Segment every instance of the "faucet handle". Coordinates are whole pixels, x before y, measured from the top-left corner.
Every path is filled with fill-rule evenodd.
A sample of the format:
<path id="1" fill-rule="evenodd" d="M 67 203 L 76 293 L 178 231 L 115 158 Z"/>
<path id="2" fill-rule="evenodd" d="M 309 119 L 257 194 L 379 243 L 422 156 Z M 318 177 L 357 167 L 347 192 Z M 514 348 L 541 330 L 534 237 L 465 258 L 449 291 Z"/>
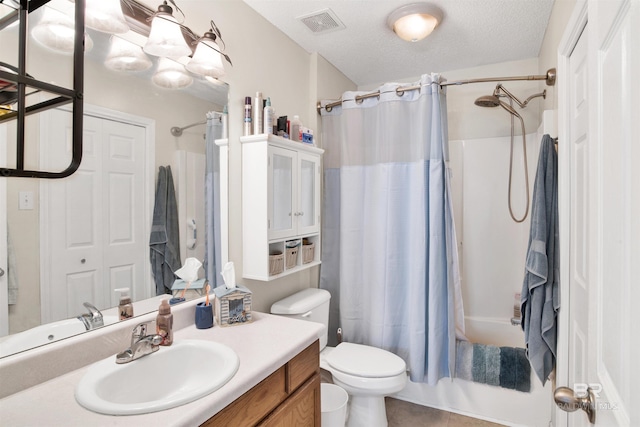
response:
<path id="1" fill-rule="evenodd" d="M 140 323 L 134 327 L 132 331 L 131 341 L 131 345 L 133 348 L 133 345 L 147 334 L 147 326 L 150 322 L 146 321 L 148 322 L 144 322 Z"/>
<path id="2" fill-rule="evenodd" d="M 91 326 L 95 328 L 96 327 L 104 326 L 103 317 L 103 316 L 99 309 L 90 303 L 86 302 L 83 303 L 85 309 L 86 307 L 89 312 Z"/>

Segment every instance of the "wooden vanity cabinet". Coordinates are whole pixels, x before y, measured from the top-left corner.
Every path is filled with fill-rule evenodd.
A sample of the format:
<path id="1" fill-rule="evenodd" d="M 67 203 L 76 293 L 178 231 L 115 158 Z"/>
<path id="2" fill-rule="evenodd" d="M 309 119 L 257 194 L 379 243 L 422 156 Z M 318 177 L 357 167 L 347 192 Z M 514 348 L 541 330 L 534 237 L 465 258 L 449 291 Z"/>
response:
<path id="1" fill-rule="evenodd" d="M 208 427 L 240 427 L 244 426 L 281 427 L 296 427 L 321 426 L 319 350 L 319 341 L 316 341 L 262 381 L 211 418 L 201 425 Z"/>

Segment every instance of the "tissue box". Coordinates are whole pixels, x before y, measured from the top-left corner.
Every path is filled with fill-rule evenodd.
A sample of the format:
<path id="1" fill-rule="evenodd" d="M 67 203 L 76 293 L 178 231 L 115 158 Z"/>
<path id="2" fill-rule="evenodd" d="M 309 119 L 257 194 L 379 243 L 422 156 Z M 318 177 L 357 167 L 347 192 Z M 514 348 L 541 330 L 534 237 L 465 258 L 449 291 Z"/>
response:
<path id="1" fill-rule="evenodd" d="M 215 296 L 215 315 L 218 326 L 229 326 L 252 322 L 251 305 L 251 291 L 243 286 L 239 286 L 229 289 L 223 285 L 213 289 Z"/>

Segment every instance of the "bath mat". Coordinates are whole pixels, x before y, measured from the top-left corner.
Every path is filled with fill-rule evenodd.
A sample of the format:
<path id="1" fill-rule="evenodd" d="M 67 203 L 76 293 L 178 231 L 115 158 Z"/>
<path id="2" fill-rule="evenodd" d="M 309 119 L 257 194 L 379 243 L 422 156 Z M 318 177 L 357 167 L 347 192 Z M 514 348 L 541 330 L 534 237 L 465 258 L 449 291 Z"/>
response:
<path id="1" fill-rule="evenodd" d="M 531 386 L 530 378 L 531 374 L 531 368 L 523 348 L 502 347 L 480 344 L 474 344 L 464 341 L 457 341 L 456 368 L 456 378 L 524 392 L 530 392 Z"/>

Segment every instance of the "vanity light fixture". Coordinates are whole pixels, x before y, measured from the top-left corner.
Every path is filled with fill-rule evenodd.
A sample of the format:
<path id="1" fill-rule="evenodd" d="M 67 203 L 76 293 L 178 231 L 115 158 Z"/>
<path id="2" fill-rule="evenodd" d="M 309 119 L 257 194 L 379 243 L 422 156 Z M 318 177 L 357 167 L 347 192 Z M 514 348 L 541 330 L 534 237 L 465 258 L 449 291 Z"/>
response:
<path id="1" fill-rule="evenodd" d="M 104 63 L 107 68 L 117 71 L 143 71 L 148 69 L 152 66 L 152 62 L 148 56 L 143 52 L 141 47 L 129 41 L 114 35 L 111 40 L 109 53 Z"/>
<path id="2" fill-rule="evenodd" d="M 162 57 L 158 59 L 158 65 L 156 73 L 153 75 L 152 80 L 154 84 L 160 87 L 170 89 L 182 89 L 188 87 L 193 82 L 193 78 L 187 73 L 184 66 L 180 63 L 168 58 Z"/>
<path id="3" fill-rule="evenodd" d="M 187 63 L 186 68 L 190 72 L 207 77 L 215 78 L 219 78 L 223 76 L 225 72 L 219 47 L 216 41 L 216 36 L 212 31 L 208 31 L 197 41 L 196 49 L 191 60 Z"/>
<path id="4" fill-rule="evenodd" d="M 143 49 L 145 53 L 155 56 L 177 58 L 187 56 L 192 54 L 192 50 L 187 44 L 183 36 L 181 26 L 172 14 L 174 10 L 165 2 L 158 7 L 158 11 L 154 15 L 151 22 L 151 30 L 147 41 Z"/>
<path id="5" fill-rule="evenodd" d="M 85 0 L 85 25 L 90 28 L 103 32 L 115 34 L 122 34 L 128 32 L 130 28 L 125 19 L 120 0 Z"/>
<path id="6" fill-rule="evenodd" d="M 442 14 L 440 10 L 433 6 L 427 3 L 413 3 L 401 7 L 393 11 L 387 18 L 387 25 L 403 40 L 412 42 L 416 42 L 425 38 L 432 32 L 442 19 Z"/>
<path id="7" fill-rule="evenodd" d="M 67 53 L 72 53 L 74 49 L 74 36 L 75 32 L 73 20 L 63 13 L 46 6 L 44 6 L 42 15 L 37 25 L 33 27 L 31 34 L 36 41 L 45 47 L 58 52 Z M 87 33 L 85 33 L 85 52 L 90 51 L 93 46 L 93 42 Z"/>

